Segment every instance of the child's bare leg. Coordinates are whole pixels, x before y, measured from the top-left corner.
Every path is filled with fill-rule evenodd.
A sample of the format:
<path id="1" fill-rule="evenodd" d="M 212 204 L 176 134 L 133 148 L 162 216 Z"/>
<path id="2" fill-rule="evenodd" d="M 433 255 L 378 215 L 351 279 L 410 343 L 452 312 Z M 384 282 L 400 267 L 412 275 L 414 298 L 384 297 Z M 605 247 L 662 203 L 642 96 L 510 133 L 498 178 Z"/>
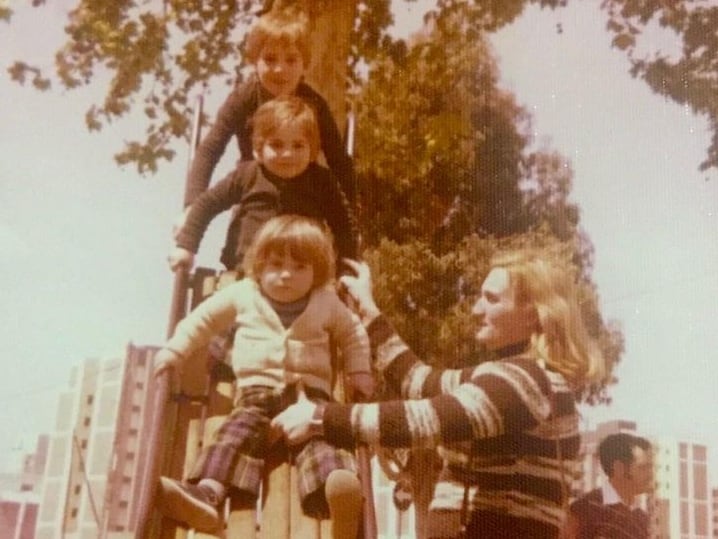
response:
<path id="1" fill-rule="evenodd" d="M 330 512 L 332 535 L 332 539 L 356 539 L 357 536 L 363 501 L 360 482 L 356 474 L 347 470 L 334 470 L 328 476 L 325 487 L 325 494 Z"/>

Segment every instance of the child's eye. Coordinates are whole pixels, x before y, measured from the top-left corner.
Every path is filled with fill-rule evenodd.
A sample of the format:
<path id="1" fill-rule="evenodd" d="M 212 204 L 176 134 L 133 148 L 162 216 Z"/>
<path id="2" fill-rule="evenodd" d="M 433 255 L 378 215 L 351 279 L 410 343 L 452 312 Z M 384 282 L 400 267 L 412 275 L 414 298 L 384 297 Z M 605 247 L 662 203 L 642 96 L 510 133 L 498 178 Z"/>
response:
<path id="1" fill-rule="evenodd" d="M 264 62 L 269 64 L 278 62 L 277 61 L 277 59 L 276 55 L 270 54 L 266 54 L 268 55 L 264 55 L 263 58 Z"/>
<path id="2" fill-rule="evenodd" d="M 303 150 L 306 146 L 307 145 L 303 142 L 294 142 L 292 146 L 294 150 Z"/>
<path id="3" fill-rule="evenodd" d="M 286 58 L 286 63 L 292 65 L 297 63 L 298 61 L 298 56 L 289 56 L 287 57 Z"/>
<path id="4" fill-rule="evenodd" d="M 267 257 L 266 262 L 268 266 L 272 266 L 275 267 L 280 265 L 283 263 L 283 259 L 280 257 L 272 255 L 271 255 Z"/>

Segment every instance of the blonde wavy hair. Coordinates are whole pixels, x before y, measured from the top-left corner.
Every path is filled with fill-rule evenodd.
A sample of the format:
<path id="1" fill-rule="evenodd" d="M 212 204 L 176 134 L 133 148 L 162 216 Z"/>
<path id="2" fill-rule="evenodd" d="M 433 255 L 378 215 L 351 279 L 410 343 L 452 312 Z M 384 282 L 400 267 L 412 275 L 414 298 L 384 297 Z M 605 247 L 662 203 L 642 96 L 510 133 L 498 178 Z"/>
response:
<path id="1" fill-rule="evenodd" d="M 576 392 L 605 379 L 605 361 L 596 341 L 589 336 L 583 320 L 577 296 L 577 286 L 569 271 L 550 260 L 546 255 L 529 250 L 517 250 L 495 254 L 491 261 L 491 268 L 504 268 L 508 273 L 515 300 L 518 305 L 533 304 L 538 320 L 538 330 L 533 332 L 528 351 L 549 368 L 562 374 Z"/>

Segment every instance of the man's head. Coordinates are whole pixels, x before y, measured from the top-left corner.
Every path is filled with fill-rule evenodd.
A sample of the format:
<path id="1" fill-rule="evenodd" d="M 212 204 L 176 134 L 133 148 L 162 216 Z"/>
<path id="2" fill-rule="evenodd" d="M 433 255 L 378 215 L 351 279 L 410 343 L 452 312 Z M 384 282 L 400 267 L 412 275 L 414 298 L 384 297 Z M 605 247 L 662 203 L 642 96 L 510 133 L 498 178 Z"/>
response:
<path id="1" fill-rule="evenodd" d="M 602 468 L 617 491 L 633 496 L 646 492 L 651 489 L 653 480 L 653 466 L 651 446 L 650 442 L 644 438 L 627 433 L 618 433 L 606 436 L 599 445 L 598 451 L 600 463 Z"/>

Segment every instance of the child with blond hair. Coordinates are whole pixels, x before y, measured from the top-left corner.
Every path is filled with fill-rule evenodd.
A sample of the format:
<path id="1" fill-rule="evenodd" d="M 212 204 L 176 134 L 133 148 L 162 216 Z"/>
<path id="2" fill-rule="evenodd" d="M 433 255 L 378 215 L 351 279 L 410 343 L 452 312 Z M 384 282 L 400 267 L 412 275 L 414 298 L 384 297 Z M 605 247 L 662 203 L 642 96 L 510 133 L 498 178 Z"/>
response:
<path id="1" fill-rule="evenodd" d="M 270 420 L 290 404 L 307 398 L 316 403 L 330 402 L 332 381 L 331 343 L 337 343 L 349 389 L 369 396 L 373 391 L 368 337 L 360 321 L 340 300 L 334 288 L 335 259 L 330 234 L 317 221 L 298 215 L 281 215 L 268 220 L 257 234 L 244 263 L 246 277 L 222 289 L 204 301 L 178 325 L 174 334 L 155 357 L 155 374 L 171 367 L 180 368 L 198 350 L 206 346 L 212 336 L 236 324 L 231 356 L 238 394 L 233 411 L 216 433 L 214 441 L 203 450 L 186 483 L 161 477 L 160 508 L 165 515 L 200 531 L 214 532 L 222 525 L 218 507 L 230 486 L 257 496 L 263 474 L 264 459 L 270 444 Z M 331 517 L 333 538 L 356 537 L 362 502 L 361 490 L 353 454 L 327 444 L 320 436 L 292 449 L 299 476 L 299 494 L 304 511 L 312 517 Z"/>

